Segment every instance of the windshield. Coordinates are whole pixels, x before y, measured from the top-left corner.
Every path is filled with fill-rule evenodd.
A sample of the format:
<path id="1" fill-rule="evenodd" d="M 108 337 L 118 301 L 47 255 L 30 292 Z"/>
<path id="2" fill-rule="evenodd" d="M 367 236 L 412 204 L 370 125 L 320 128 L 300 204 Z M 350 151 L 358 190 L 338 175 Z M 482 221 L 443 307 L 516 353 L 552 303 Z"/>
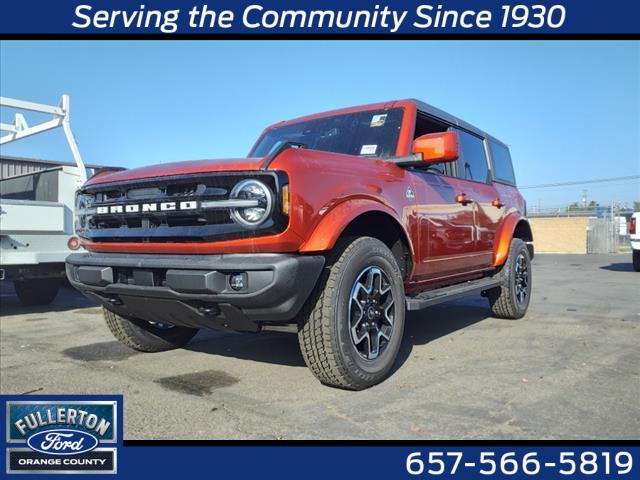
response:
<path id="1" fill-rule="evenodd" d="M 375 157 L 390 157 L 395 155 L 398 138 L 402 120 L 402 108 L 363 111 L 315 119 L 278 127 L 268 131 L 260 140 L 252 152 L 251 156 L 262 157 L 267 155 L 286 142 L 294 142 L 304 144 L 305 148 L 351 155 L 359 155 Z"/>

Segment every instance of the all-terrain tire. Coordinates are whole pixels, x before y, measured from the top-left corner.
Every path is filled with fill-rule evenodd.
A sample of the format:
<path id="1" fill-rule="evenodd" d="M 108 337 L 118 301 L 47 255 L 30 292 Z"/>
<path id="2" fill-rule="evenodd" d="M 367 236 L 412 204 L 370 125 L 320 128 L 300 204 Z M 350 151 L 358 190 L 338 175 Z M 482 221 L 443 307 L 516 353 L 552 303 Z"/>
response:
<path id="1" fill-rule="evenodd" d="M 42 305 L 48 305 L 54 300 L 57 295 L 62 282 L 60 278 L 32 278 L 34 279 L 15 280 L 14 286 L 17 296 L 22 304 L 31 306 Z"/>
<path id="2" fill-rule="evenodd" d="M 632 256 L 633 266 L 633 267 L 636 272 L 640 272 L 640 250 L 633 250 Z"/>
<path id="3" fill-rule="evenodd" d="M 162 328 L 151 323 L 139 319 L 129 318 L 119 315 L 103 307 L 103 314 L 107 325 L 109 329 L 118 341 L 133 349 L 144 352 L 157 352 L 170 350 L 184 346 L 193 338 L 199 329 L 177 326 L 173 326 L 166 328 Z"/>
<path id="4" fill-rule="evenodd" d="M 339 242 L 328 257 L 326 265 L 315 289 L 300 315 L 298 336 L 300 346 L 305 362 L 314 375 L 324 384 L 345 389 L 360 390 L 373 386 L 386 378 L 394 365 L 401 343 L 404 328 L 405 308 L 404 286 L 400 269 L 393 254 L 383 242 L 370 237 L 348 238 Z M 385 287 L 379 289 L 389 291 L 393 298 L 393 306 L 387 310 L 393 321 L 388 341 L 380 348 L 378 358 L 364 358 L 352 340 L 350 310 L 351 298 L 356 285 L 371 268 L 383 272 L 386 279 Z M 371 343 L 359 345 L 364 348 Z"/>
<path id="5" fill-rule="evenodd" d="M 502 283 L 502 286 L 488 291 L 487 295 L 494 316 L 499 318 L 512 319 L 518 319 L 523 317 L 526 313 L 530 301 L 532 284 L 531 267 L 531 260 L 529 251 L 525 242 L 518 238 L 514 238 L 511 242 L 508 256 L 499 273 L 497 274 Z M 526 268 L 526 286 L 524 286 L 526 296 L 522 298 L 517 284 L 522 281 L 522 277 L 518 270 L 524 268 Z"/>

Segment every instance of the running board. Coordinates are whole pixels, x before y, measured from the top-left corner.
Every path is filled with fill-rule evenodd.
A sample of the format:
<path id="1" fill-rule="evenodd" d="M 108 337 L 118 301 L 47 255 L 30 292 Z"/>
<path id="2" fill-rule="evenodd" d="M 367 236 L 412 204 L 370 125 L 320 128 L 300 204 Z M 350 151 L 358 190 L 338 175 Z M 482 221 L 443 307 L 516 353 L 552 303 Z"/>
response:
<path id="1" fill-rule="evenodd" d="M 482 278 L 482 279 L 470 281 L 462 283 L 427 291 L 413 297 L 406 297 L 406 306 L 408 311 L 420 310 L 436 304 L 460 298 L 470 294 L 479 292 L 500 286 L 501 282 L 494 278 Z"/>

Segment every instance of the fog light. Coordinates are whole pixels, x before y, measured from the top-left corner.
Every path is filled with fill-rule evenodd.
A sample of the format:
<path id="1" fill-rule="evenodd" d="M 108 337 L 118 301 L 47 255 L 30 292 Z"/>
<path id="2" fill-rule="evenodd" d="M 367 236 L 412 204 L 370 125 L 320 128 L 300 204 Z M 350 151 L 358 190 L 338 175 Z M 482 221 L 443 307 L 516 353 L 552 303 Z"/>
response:
<path id="1" fill-rule="evenodd" d="M 229 284 L 232 289 L 236 291 L 242 290 L 246 288 L 246 273 L 234 273 L 229 276 Z"/>

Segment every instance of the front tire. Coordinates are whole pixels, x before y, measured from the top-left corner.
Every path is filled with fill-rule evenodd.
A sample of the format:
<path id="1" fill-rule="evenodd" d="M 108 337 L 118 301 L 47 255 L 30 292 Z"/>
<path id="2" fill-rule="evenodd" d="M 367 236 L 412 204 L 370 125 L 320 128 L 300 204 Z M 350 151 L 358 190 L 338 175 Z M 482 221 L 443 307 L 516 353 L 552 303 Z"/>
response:
<path id="1" fill-rule="evenodd" d="M 305 362 L 314 375 L 324 384 L 345 389 L 360 390 L 373 386 L 386 378 L 394 365 L 400 346 L 404 329 L 405 309 L 404 285 L 400 269 L 392 253 L 385 244 L 375 238 L 362 237 L 340 241 L 330 256 L 316 288 L 303 310 L 299 324 L 299 343 Z"/>
<path id="2" fill-rule="evenodd" d="M 54 300 L 58 293 L 61 283 L 61 279 L 57 278 L 31 278 L 33 279 L 18 280 L 14 281 L 14 287 L 16 294 L 23 305 L 27 306 L 48 305 Z"/>
<path id="3" fill-rule="evenodd" d="M 640 272 L 640 250 L 633 250 L 632 257 L 633 263 L 633 267 L 636 272 Z"/>
<path id="4" fill-rule="evenodd" d="M 155 324 L 142 320 L 121 316 L 103 307 L 103 314 L 107 325 L 109 329 L 118 341 L 131 348 L 143 352 L 160 352 L 179 348 L 187 344 L 197 333 L 199 329 L 171 325 Z"/>
<path id="5" fill-rule="evenodd" d="M 502 282 L 502 286 L 488 291 L 488 296 L 492 311 L 495 317 L 509 319 L 518 319 L 524 316 L 529 306 L 532 288 L 531 261 L 529 251 L 525 242 L 518 238 L 512 239 L 508 256 L 498 275 Z"/>

